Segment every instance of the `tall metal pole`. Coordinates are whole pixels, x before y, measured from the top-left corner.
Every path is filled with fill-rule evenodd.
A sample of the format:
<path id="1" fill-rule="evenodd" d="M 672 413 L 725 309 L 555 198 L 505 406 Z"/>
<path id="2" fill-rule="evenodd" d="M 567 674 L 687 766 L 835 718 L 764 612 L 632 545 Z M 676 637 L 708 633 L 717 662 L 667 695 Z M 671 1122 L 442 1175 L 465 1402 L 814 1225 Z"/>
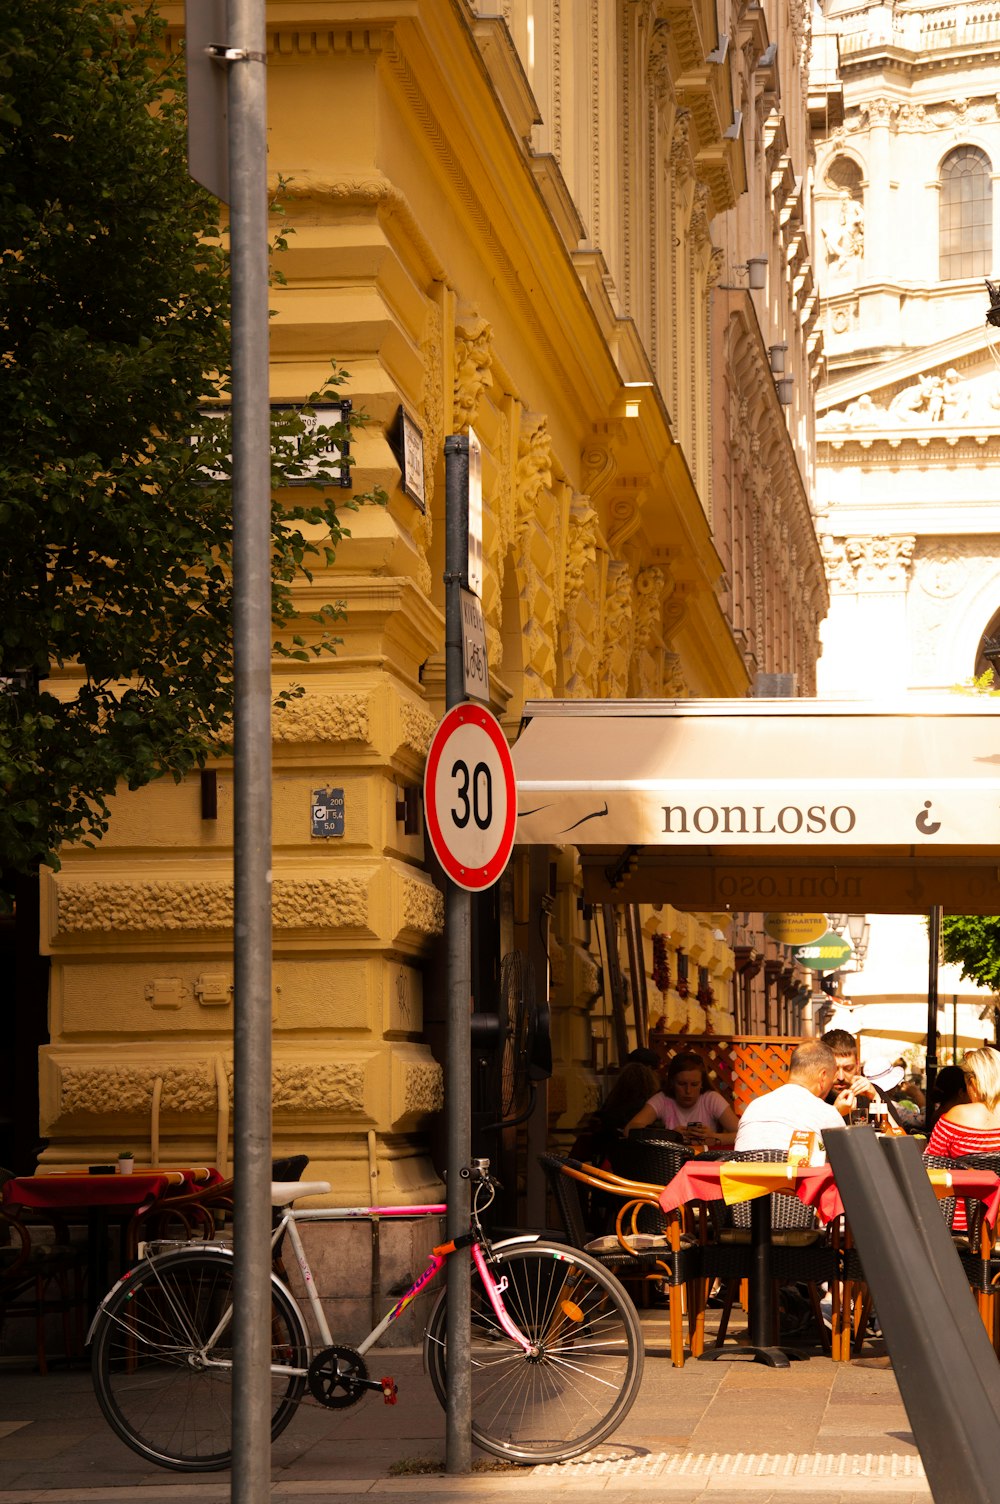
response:
<path id="1" fill-rule="evenodd" d="M 932 906 L 929 912 L 928 995 L 926 1061 L 926 1089 L 927 1107 L 925 1111 L 926 1125 L 928 1136 L 933 1126 L 931 1106 L 934 1086 L 938 1068 L 937 1046 L 938 1036 L 938 981 L 942 910 L 942 906 Z"/>
<path id="2" fill-rule="evenodd" d="M 470 1182 L 461 1176 L 471 1157 L 471 894 L 449 880 L 446 901 L 447 1023 L 447 1232 L 449 1239 L 462 1236 L 469 1228 Z M 462 644 L 461 591 L 467 568 L 469 540 L 468 525 L 469 443 L 466 435 L 451 435 L 445 439 L 446 483 L 446 709 L 465 699 Z M 459 1474 L 471 1471 L 471 1262 L 466 1256 L 451 1257 L 447 1266 L 447 1340 L 446 1472 Z"/>
<path id="3" fill-rule="evenodd" d="M 234 908 L 234 1171 L 237 1190 L 234 1221 L 235 1273 L 232 1500 L 237 1504 L 262 1504 L 270 1498 L 270 1408 L 271 912 L 271 586 L 268 346 L 268 211 L 266 161 L 266 37 L 264 0 L 229 0 L 229 161 L 231 221 L 235 705 Z"/>

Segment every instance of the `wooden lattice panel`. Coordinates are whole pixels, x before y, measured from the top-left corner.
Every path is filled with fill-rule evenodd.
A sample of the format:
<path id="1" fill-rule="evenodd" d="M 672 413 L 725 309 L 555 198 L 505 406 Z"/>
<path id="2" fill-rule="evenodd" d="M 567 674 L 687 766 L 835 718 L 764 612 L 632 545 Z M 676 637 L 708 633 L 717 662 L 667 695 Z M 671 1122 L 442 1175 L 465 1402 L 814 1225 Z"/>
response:
<path id="1" fill-rule="evenodd" d="M 704 1062 L 712 1085 L 733 1104 L 735 1112 L 740 1115 L 752 1099 L 774 1089 L 785 1082 L 792 1052 L 801 1041 L 801 1037 L 727 1036 L 704 1036 L 676 1035 L 656 1037 L 655 1044 L 664 1066 L 676 1053 L 688 1051 L 698 1054 Z"/>

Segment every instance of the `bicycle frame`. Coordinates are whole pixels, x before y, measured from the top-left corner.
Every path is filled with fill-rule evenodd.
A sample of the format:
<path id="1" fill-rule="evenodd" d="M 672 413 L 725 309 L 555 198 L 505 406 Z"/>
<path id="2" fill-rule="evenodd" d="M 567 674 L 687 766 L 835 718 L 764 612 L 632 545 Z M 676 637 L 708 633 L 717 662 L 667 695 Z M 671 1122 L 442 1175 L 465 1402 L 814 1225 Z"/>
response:
<path id="1" fill-rule="evenodd" d="M 417 1220 L 447 1212 L 444 1203 L 414 1206 L 394 1206 L 302 1209 L 287 1208 L 273 1233 L 272 1248 L 276 1247 L 285 1231 L 293 1248 L 309 1302 L 311 1312 L 324 1346 L 333 1346 L 333 1339 L 297 1226 L 299 1222 L 342 1221 L 389 1217 L 398 1220 Z M 467 1245 L 450 1241 L 432 1248 L 427 1266 L 408 1289 L 394 1304 L 378 1324 L 355 1347 L 363 1357 L 399 1317 L 413 1299 L 432 1282 L 449 1257 L 461 1246 L 468 1246 L 502 1331 L 529 1354 L 534 1346 L 520 1331 L 507 1312 L 502 1297 L 508 1283 L 505 1277 L 498 1281 L 494 1279 L 480 1241 L 473 1239 Z M 537 1234 L 504 1242 L 529 1242 L 537 1240 Z"/>

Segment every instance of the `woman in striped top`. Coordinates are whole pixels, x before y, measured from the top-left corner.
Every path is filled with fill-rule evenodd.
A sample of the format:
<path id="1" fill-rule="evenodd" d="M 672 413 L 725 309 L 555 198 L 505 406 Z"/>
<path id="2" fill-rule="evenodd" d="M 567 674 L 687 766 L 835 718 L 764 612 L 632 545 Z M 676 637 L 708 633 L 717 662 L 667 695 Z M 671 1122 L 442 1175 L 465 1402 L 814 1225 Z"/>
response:
<path id="1" fill-rule="evenodd" d="M 1000 1054 L 996 1049 L 985 1047 L 965 1054 L 960 1064 L 965 1080 L 968 1101 L 955 1103 L 936 1122 L 926 1148 L 926 1154 L 956 1158 L 968 1154 L 1000 1154 Z M 955 1211 L 954 1231 L 965 1231 L 964 1203 L 960 1199 Z"/>

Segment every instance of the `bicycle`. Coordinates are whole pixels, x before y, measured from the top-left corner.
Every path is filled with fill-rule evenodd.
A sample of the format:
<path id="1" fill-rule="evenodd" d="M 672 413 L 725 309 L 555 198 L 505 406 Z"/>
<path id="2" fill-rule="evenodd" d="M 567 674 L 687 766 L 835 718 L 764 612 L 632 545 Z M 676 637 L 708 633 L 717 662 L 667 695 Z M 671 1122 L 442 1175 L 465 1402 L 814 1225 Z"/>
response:
<path id="1" fill-rule="evenodd" d="M 371 1390 L 396 1403 L 393 1378 L 371 1379 L 364 1356 L 456 1251 L 469 1248 L 472 1269 L 472 1437 L 480 1448 L 504 1460 L 528 1465 L 569 1459 L 595 1447 L 621 1423 L 637 1396 L 644 1363 L 643 1339 L 634 1306 L 616 1277 L 586 1253 L 528 1234 L 491 1244 L 479 1220 L 496 1195 L 488 1160 L 476 1160 L 462 1175 L 475 1183 L 469 1233 L 432 1249 L 427 1267 L 356 1348 L 334 1343 L 309 1267 L 297 1224 L 373 1217 L 420 1218 L 443 1214 L 446 1206 L 294 1209 L 295 1198 L 329 1193 L 326 1181 L 272 1186 L 272 1201 L 281 1209 L 271 1245 L 276 1254 L 286 1234 L 299 1264 L 319 1341 L 314 1341 L 293 1294 L 276 1272 L 271 1275 L 272 1440 L 284 1430 L 307 1393 L 321 1405 L 335 1410 L 353 1405 Z M 102 1411 L 119 1438 L 148 1461 L 178 1471 L 218 1471 L 231 1465 L 233 1258 L 229 1242 L 154 1243 L 103 1299 L 91 1327 L 93 1381 Z M 444 1406 L 447 1388 L 446 1289 L 435 1303 L 424 1333 L 424 1359 L 436 1396 Z"/>

